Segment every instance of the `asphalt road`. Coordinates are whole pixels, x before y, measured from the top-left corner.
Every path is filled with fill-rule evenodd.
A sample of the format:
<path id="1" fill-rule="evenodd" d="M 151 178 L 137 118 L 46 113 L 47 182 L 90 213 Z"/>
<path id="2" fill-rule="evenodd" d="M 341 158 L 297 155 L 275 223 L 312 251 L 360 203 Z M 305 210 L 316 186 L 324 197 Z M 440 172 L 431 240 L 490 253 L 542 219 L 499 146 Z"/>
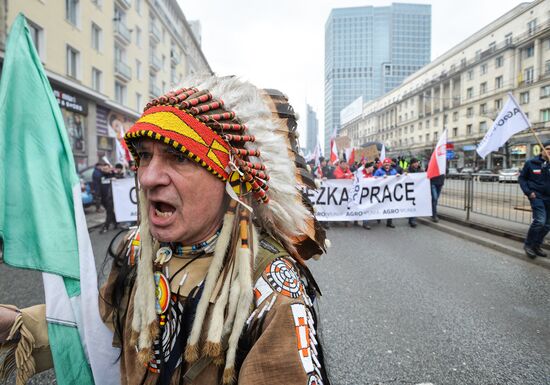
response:
<path id="1" fill-rule="evenodd" d="M 397 228 L 392 230 L 380 224 L 369 231 L 358 228 L 337 227 L 328 233 L 333 245 L 327 256 L 310 265 L 324 293 L 320 308 L 324 338 L 334 385 L 369 384 L 503 384 L 550 384 L 550 271 L 423 226 L 411 230 L 404 220 L 396 220 Z"/>
<path id="2" fill-rule="evenodd" d="M 512 384 L 533 385 L 550 384 L 550 271 L 420 225 L 415 229 L 408 228 L 405 220 L 396 220 L 396 230 L 375 224 L 370 232 L 357 227 L 335 227 L 328 232 L 333 245 L 328 255 L 310 265 L 324 293 L 320 306 L 321 330 L 333 385 L 380 384 L 488 385 Z M 43 302 L 41 275 L 37 273 L 12 269 L 0 264 L 0 303 L 14 303 L 23 307 Z M 98 267 L 102 261 L 109 240 L 115 233 L 100 234 L 91 232 Z M 53 384 L 55 380 L 51 371 L 35 377 L 29 384 Z"/>

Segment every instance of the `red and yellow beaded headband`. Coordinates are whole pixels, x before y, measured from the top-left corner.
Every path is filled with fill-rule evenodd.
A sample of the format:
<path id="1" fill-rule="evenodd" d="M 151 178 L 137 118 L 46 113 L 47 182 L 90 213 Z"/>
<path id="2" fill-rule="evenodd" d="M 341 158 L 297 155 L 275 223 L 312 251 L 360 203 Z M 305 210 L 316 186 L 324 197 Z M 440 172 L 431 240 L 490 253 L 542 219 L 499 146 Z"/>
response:
<path id="1" fill-rule="evenodd" d="M 255 136 L 246 134 L 248 127 L 237 119 L 234 112 L 225 110 L 223 101 L 214 99 L 208 91 L 200 91 L 195 88 L 187 89 L 182 88 L 152 100 L 146 107 L 143 114 L 125 135 L 125 140 L 134 158 L 139 166 L 139 157 L 132 144 L 138 138 L 148 138 L 162 142 L 173 147 L 198 163 L 223 181 L 228 181 L 239 197 L 252 191 L 258 201 L 267 202 L 268 178 L 263 164 L 251 161 L 250 157 L 260 158 L 259 150 L 245 148 L 245 143 L 255 142 Z"/>

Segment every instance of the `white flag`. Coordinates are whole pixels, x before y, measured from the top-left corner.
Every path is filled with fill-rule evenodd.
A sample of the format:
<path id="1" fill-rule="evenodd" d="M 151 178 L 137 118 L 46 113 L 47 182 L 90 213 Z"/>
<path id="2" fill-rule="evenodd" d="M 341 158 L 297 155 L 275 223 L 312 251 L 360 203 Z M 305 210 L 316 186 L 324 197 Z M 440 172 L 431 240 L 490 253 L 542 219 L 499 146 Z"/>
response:
<path id="1" fill-rule="evenodd" d="M 493 124 L 477 147 L 477 153 L 484 159 L 490 152 L 494 151 L 503 146 L 506 141 L 513 135 L 530 127 L 528 119 L 520 108 L 512 94 L 508 93 L 509 98 L 504 107 L 495 120 Z"/>
<path id="2" fill-rule="evenodd" d="M 382 146 L 380 153 L 380 161 L 384 162 L 382 161 L 384 160 L 386 156 L 385 146 L 383 143 Z"/>

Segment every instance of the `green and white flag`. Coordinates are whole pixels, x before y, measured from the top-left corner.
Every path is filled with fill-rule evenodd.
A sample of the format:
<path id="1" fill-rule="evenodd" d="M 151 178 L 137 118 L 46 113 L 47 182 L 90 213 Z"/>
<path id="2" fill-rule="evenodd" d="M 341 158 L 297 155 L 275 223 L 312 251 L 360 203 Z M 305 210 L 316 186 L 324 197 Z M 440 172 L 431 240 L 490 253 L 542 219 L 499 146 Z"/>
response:
<path id="1" fill-rule="evenodd" d="M 102 322 L 99 315 L 97 279 L 94 258 L 81 200 L 80 185 L 61 112 L 34 46 L 24 15 L 18 14 L 9 34 L 0 84 L 0 235 L 4 243 L 4 262 L 12 266 L 42 271 L 44 280 L 48 332 L 57 381 L 59 385 L 80 384 L 120 384 L 120 374 L 117 361 L 118 351 L 112 347 L 112 334 Z"/>

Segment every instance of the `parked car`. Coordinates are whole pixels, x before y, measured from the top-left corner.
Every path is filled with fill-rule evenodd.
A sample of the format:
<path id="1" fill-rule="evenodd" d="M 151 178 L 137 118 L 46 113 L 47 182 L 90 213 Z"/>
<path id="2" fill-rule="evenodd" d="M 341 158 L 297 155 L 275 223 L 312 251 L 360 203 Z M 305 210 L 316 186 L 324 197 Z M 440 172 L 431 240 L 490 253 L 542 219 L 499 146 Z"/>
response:
<path id="1" fill-rule="evenodd" d="M 460 175 L 468 175 L 474 173 L 474 169 L 470 167 L 465 167 L 460 171 Z"/>
<path id="2" fill-rule="evenodd" d="M 504 169 L 499 171 L 498 181 L 499 183 L 516 182 L 518 181 L 518 177 L 520 173 L 519 169 L 517 168 L 511 168 L 509 169 Z"/>
<path id="3" fill-rule="evenodd" d="M 91 206 L 93 203 L 93 196 L 91 192 L 90 184 L 88 184 L 81 178 L 80 180 L 82 201 L 84 208 Z"/>
<path id="4" fill-rule="evenodd" d="M 476 179 L 482 182 L 486 182 L 484 181 L 491 182 L 498 181 L 498 175 L 493 173 L 494 172 L 492 170 L 484 169 L 478 171 L 475 175 Z"/>
<path id="5" fill-rule="evenodd" d="M 456 169 L 458 168 L 450 167 L 447 172 L 446 174 L 446 178 L 449 179 L 457 179 L 459 176 L 459 171 Z"/>
<path id="6" fill-rule="evenodd" d="M 82 170 L 79 175 L 81 181 L 82 191 L 82 196 L 83 204 L 85 208 L 93 204 L 93 190 L 92 175 L 94 171 L 95 166 L 91 166 Z M 88 199 L 90 201 L 88 204 Z"/>

